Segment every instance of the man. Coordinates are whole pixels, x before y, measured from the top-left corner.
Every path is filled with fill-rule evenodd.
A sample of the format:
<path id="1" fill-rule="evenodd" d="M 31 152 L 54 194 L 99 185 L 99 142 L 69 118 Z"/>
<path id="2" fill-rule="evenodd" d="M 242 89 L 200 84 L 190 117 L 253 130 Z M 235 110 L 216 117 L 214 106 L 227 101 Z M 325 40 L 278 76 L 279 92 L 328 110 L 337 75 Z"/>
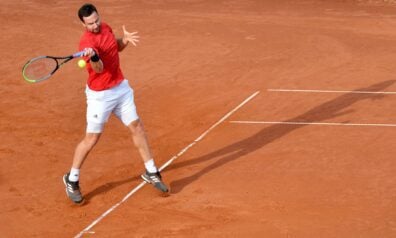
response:
<path id="1" fill-rule="evenodd" d="M 147 182 L 152 184 L 158 189 L 163 192 L 168 192 L 168 189 L 162 181 L 160 173 L 155 165 L 142 123 L 137 114 L 134 102 L 133 90 L 129 85 L 120 68 L 119 56 L 118 52 L 123 50 L 131 42 L 135 47 L 138 40 L 137 32 L 129 33 L 123 25 L 123 38 L 115 38 L 110 26 L 101 21 L 97 10 L 95 6 L 91 4 L 85 4 L 78 10 L 78 15 L 85 29 L 85 31 L 81 38 L 79 48 L 84 51 L 84 58 L 87 62 L 88 79 L 86 88 L 87 106 L 87 125 L 85 137 L 76 147 L 70 172 L 63 176 L 63 180 L 66 187 L 67 196 L 75 203 L 79 204 L 83 202 L 83 197 L 80 191 L 79 182 L 80 169 L 84 161 L 92 149 L 98 141 L 105 125 L 111 113 L 114 113 L 129 129 L 132 135 L 133 141 L 143 159 L 146 171 L 141 177 Z"/>

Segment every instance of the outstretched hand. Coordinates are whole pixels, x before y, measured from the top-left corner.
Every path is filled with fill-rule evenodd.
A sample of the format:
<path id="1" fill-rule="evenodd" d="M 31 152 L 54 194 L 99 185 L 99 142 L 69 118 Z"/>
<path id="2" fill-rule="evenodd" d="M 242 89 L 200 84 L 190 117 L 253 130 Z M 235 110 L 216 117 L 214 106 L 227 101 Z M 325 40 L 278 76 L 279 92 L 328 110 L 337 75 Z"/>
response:
<path id="1" fill-rule="evenodd" d="M 135 47 L 137 44 L 138 41 L 139 43 L 139 38 L 138 34 L 137 36 L 138 32 L 133 32 L 131 33 L 126 30 L 125 25 L 123 25 L 122 28 L 123 28 L 123 32 L 124 34 L 122 39 L 124 44 L 127 44 L 129 42 L 133 44 Z"/>

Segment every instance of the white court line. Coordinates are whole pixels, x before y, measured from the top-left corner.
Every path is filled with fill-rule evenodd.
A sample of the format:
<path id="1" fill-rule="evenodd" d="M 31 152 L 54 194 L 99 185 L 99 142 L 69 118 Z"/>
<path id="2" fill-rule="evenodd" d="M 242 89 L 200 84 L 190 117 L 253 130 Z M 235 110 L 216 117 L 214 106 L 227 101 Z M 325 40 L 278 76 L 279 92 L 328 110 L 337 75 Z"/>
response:
<path id="1" fill-rule="evenodd" d="M 178 154 L 174 156 L 158 169 L 161 171 L 169 165 L 175 160 L 182 155 L 198 142 L 202 140 L 207 134 L 224 121 L 239 109 L 252 99 L 259 94 L 260 91 L 257 91 L 246 99 L 240 104 L 231 111 L 224 116 L 196 139 L 190 144 L 179 152 Z M 132 190 L 119 202 L 114 205 L 105 212 L 95 220 L 78 234 L 74 238 L 79 238 L 83 236 L 84 234 L 88 233 L 92 233 L 94 232 L 89 230 L 92 228 L 124 202 L 132 195 L 142 188 L 146 183 L 147 182 L 141 182 L 139 185 Z"/>
<path id="2" fill-rule="evenodd" d="M 382 127 L 396 127 L 396 124 L 375 124 L 355 123 L 330 123 L 310 122 L 294 122 L 276 121 L 230 121 L 230 123 L 241 124 L 276 124 L 295 125 L 315 125 L 334 126 L 363 126 Z"/>
<path id="3" fill-rule="evenodd" d="M 297 92 L 316 93 L 345 93 L 364 94 L 396 94 L 396 92 L 388 91 L 390 92 L 382 91 L 354 91 L 336 90 L 314 90 L 296 89 L 267 89 L 267 91 L 274 92 Z"/>

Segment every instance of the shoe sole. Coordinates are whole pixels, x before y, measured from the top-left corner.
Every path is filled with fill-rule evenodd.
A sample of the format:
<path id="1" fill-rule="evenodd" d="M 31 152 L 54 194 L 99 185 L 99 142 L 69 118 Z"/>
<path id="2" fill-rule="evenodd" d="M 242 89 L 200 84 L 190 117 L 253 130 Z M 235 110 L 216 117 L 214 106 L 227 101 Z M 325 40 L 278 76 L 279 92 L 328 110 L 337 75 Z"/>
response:
<path id="1" fill-rule="evenodd" d="M 85 201 L 85 200 L 83 197 L 81 201 L 77 202 L 71 199 L 71 198 L 68 193 L 67 189 L 67 185 L 65 177 L 67 175 L 64 175 L 63 178 L 63 182 L 66 188 L 65 189 L 66 194 L 70 201 L 72 201 L 74 204 L 79 205 L 83 205 Z"/>

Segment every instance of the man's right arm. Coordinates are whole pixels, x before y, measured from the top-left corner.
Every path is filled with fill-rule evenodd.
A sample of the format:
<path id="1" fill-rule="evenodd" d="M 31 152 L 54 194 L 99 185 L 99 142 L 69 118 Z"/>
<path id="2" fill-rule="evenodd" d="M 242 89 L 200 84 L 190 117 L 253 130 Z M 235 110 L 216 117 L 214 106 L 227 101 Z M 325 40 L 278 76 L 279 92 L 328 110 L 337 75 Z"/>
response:
<path id="1" fill-rule="evenodd" d="M 94 55 L 90 57 L 90 63 L 93 70 L 97 73 L 102 73 L 103 71 L 103 63 L 99 56 L 94 52 Z"/>
<path id="2" fill-rule="evenodd" d="M 103 71 L 103 63 L 99 56 L 95 51 L 94 49 L 90 48 L 85 48 L 84 56 L 90 57 L 90 61 L 89 62 L 93 70 L 97 73 L 102 73 Z"/>

